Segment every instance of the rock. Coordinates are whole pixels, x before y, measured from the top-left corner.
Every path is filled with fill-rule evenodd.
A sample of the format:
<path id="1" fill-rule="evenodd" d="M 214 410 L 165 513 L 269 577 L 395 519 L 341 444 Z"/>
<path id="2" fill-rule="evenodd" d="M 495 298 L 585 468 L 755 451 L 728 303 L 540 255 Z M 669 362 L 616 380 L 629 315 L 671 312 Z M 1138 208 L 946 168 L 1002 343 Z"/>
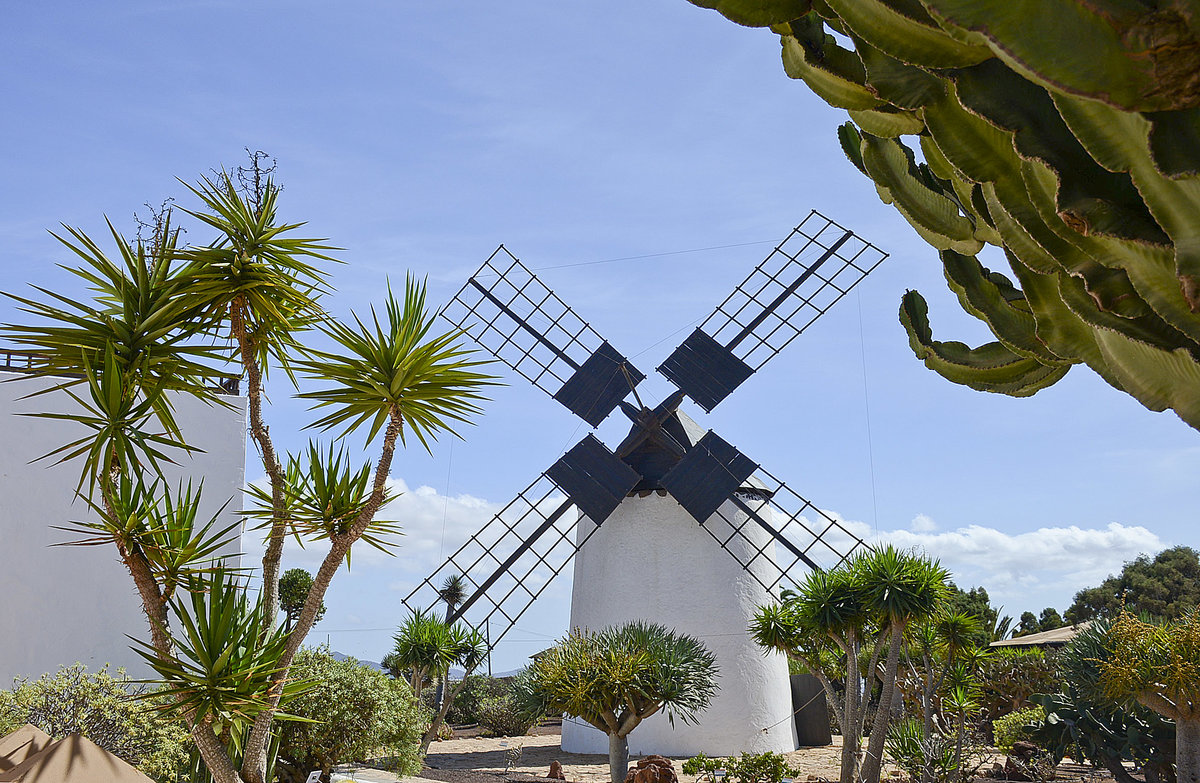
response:
<path id="1" fill-rule="evenodd" d="M 556 760 L 551 762 L 547 779 L 566 780 L 561 763 Z"/>
<path id="2" fill-rule="evenodd" d="M 1031 759 L 1038 753 L 1039 749 L 1037 745 L 1031 742 L 1021 740 L 1014 742 L 1010 756 L 1021 761 L 1027 761 Z"/>
<path id="3" fill-rule="evenodd" d="M 660 755 L 655 754 L 646 757 L 638 761 L 635 766 L 630 768 L 625 779 L 625 783 L 678 783 L 678 777 L 670 760 Z"/>

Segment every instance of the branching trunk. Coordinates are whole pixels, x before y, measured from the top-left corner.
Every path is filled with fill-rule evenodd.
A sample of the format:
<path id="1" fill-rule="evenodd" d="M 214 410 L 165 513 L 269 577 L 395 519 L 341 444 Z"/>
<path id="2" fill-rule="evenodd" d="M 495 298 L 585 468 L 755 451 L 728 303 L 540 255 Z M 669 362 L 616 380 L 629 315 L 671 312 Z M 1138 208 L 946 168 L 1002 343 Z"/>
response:
<path id="1" fill-rule="evenodd" d="M 398 408 L 393 407 L 383 441 L 380 459 L 377 463 L 371 495 L 348 532 L 332 537 L 330 548 L 316 574 L 303 608 L 278 664 L 283 675 L 278 680 L 268 697 L 268 706 L 256 718 L 246 745 L 242 774 L 247 783 L 267 783 L 263 778 L 265 773 L 266 751 L 274 715 L 278 708 L 287 673 L 301 644 L 313 625 L 328 587 L 350 548 L 367 530 L 383 502 L 395 448 L 402 426 L 402 419 Z"/>
<path id="2" fill-rule="evenodd" d="M 455 687 L 449 688 L 443 687 L 448 679 L 448 675 L 442 679 L 444 702 L 440 706 L 430 726 L 421 738 L 420 753 L 421 757 L 425 756 L 431 743 L 435 739 L 454 700 L 465 687 L 469 676 L 474 672 L 477 667 L 473 667 L 465 672 L 463 677 Z"/>

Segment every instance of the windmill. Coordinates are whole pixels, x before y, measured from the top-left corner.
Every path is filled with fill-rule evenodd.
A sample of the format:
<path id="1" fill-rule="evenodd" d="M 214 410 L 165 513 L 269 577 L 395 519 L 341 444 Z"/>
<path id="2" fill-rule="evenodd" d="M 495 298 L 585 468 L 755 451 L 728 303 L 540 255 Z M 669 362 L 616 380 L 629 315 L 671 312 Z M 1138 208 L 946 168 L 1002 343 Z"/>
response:
<path id="1" fill-rule="evenodd" d="M 649 619 L 701 637 L 717 655 L 722 690 L 699 724 L 677 733 L 657 715 L 630 735 L 630 751 L 679 755 L 793 750 L 795 745 L 785 659 L 764 655 L 748 637 L 747 623 L 755 607 L 774 599 L 811 569 L 836 566 L 862 542 L 846 528 L 710 430 L 706 432 L 679 407 L 686 397 L 708 413 L 799 335 L 887 257 L 883 251 L 814 211 L 656 368 L 676 389 L 654 407 L 644 405 L 636 388 L 646 377 L 501 245 L 453 298 L 441 314 L 515 371 L 595 428 L 617 409 L 633 422 L 629 435 L 612 451 L 590 433 L 522 491 L 403 600 L 411 611 L 433 605 L 438 585 L 449 576 L 462 575 L 468 595 L 448 616 L 489 630 L 495 646 L 565 567 L 574 562 L 571 626 L 595 629 L 631 619 Z M 565 721 L 562 746 L 567 752 L 607 752 L 607 739 L 595 729 Z"/>

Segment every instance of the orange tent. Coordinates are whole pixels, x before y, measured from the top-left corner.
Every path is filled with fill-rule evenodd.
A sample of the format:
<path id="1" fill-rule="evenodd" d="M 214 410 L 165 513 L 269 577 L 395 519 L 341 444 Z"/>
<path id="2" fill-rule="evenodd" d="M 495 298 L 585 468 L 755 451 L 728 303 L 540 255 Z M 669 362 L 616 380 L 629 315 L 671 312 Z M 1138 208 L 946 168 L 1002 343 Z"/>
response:
<path id="1" fill-rule="evenodd" d="M 80 735 L 73 734 L 50 745 L 40 752 L 27 758 L 19 764 L 0 773 L 0 783 L 153 783 L 153 780 L 118 757 L 104 750 Z"/>
<path id="2" fill-rule="evenodd" d="M 48 747 L 52 742 L 51 737 L 33 725 L 28 723 L 14 731 L 0 738 L 0 773 L 7 771 Z"/>

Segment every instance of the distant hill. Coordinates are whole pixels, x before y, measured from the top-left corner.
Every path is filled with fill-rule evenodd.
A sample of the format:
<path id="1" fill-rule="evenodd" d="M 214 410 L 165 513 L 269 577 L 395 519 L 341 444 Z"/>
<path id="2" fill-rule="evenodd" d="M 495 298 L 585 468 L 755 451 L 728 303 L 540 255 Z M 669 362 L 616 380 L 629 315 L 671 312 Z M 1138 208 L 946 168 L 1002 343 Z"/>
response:
<path id="1" fill-rule="evenodd" d="M 330 655 L 337 661 L 355 660 L 361 665 L 380 672 L 386 671 L 380 663 L 367 660 L 358 659 L 353 656 L 346 655 L 336 651 L 331 651 Z"/>
<path id="2" fill-rule="evenodd" d="M 331 655 L 335 660 L 342 661 L 353 659 L 357 661 L 360 665 L 382 672 L 387 672 L 381 664 L 377 662 L 359 659 L 336 651 L 331 651 Z M 521 670 L 508 670 L 500 672 L 494 672 L 492 676 L 496 678 L 510 677 L 518 673 Z M 462 669 L 455 668 L 450 669 L 450 676 L 451 680 L 461 679 L 464 673 Z M 481 672 L 477 671 L 476 674 L 485 674 L 486 671 Z"/>

